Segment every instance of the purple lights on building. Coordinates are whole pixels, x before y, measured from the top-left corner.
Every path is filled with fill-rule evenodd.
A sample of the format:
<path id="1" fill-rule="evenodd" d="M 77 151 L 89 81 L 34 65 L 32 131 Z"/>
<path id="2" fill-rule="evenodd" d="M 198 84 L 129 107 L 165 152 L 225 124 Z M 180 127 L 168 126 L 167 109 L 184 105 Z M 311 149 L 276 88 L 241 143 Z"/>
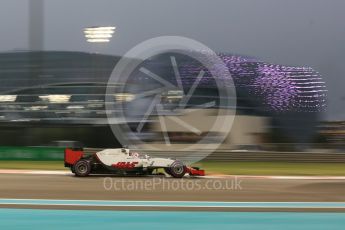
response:
<path id="1" fill-rule="evenodd" d="M 265 98 L 264 103 L 270 108 L 276 111 L 282 111 L 291 110 L 304 112 L 313 111 L 318 111 L 325 107 L 325 84 L 314 70 L 310 68 L 300 67 L 288 67 L 264 63 L 260 63 L 257 68 L 257 75 L 254 81 L 254 89 L 253 94 Z"/>
<path id="2" fill-rule="evenodd" d="M 308 67 L 292 67 L 267 63 L 259 61 L 255 59 L 234 55 L 218 54 L 228 67 L 233 79 L 237 92 L 245 92 L 247 99 L 251 98 L 259 103 L 257 106 L 267 111 L 286 112 L 290 111 L 297 112 L 316 112 L 325 110 L 326 104 L 326 86 L 319 73 Z M 200 71 L 201 67 L 197 67 L 194 65 L 190 64 L 184 66 L 182 75 L 187 76 L 195 75 Z M 201 84 L 207 85 L 210 82 L 209 75 L 205 75 Z"/>

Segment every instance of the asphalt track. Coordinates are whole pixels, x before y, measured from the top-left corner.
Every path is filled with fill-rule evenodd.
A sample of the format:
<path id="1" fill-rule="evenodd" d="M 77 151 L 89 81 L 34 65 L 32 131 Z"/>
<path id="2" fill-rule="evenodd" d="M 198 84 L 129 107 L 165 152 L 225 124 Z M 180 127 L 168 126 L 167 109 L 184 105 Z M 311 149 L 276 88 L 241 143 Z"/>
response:
<path id="1" fill-rule="evenodd" d="M 315 229 L 343 229 L 345 222 L 345 178 L 339 177 L 266 177 L 262 176 L 254 177 L 239 176 L 177 179 L 161 177 L 115 177 L 93 176 L 85 178 L 79 178 L 63 172 L 18 171 L 14 170 L 0 172 L 0 229 L 37 229 L 41 228 L 58 229 L 114 229 L 175 229 L 255 229 L 259 230 L 264 229 Z"/>
<path id="2" fill-rule="evenodd" d="M 274 178 L 237 176 L 222 178 L 195 178 L 177 179 L 161 177 L 115 177 L 93 176 L 85 178 L 78 178 L 71 175 L 40 175 L 12 174 L 0 174 L 0 199 L 37 199 L 60 200 L 88 200 L 123 201 L 162 201 L 241 202 L 345 202 L 345 179 L 284 179 Z M 262 207 L 253 206 L 249 207 L 166 207 L 120 206 L 122 205 L 102 207 L 96 205 L 91 207 L 67 205 L 54 206 L 46 204 L 39 207 L 42 208 L 120 210 L 183 210 L 228 211 L 262 211 Z M 340 208 L 322 206 L 318 208 L 312 207 L 285 207 L 284 210 L 293 211 L 328 211 L 345 212 L 344 205 Z M 0 202 L 0 208 L 38 208 L 31 204 L 8 204 Z M 283 207 L 266 207 L 263 211 L 280 211 Z"/>

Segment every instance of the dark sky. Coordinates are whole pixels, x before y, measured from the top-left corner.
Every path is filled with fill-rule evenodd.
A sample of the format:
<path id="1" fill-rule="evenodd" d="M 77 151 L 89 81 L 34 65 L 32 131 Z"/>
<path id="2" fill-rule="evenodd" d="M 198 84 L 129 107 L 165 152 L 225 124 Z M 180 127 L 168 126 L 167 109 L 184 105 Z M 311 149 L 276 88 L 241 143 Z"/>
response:
<path id="1" fill-rule="evenodd" d="M 45 0 L 44 22 L 45 50 L 89 51 L 121 55 L 140 42 L 153 37 L 167 35 L 176 35 L 189 37 L 199 41 L 216 51 L 240 54 L 256 57 L 262 60 L 279 64 L 303 66 L 309 66 L 321 73 L 327 83 L 329 104 L 325 118 L 345 120 L 345 79 L 344 75 L 345 51 L 345 0 Z M 7 51 L 28 49 L 28 0 L 1 0 L 0 15 L 1 40 L 0 51 Z M 117 27 L 117 31 L 111 42 L 105 45 L 96 45 L 85 42 L 82 31 L 84 27 L 95 25 L 113 25 Z"/>

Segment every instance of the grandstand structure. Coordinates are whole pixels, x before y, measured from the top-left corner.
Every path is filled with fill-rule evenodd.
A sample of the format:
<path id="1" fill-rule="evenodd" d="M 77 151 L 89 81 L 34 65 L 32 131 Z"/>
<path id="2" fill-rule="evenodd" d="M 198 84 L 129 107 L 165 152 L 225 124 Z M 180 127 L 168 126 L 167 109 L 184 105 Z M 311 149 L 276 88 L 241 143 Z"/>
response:
<path id="1" fill-rule="evenodd" d="M 108 80 L 116 64 L 121 57 L 106 55 L 77 52 L 43 51 L 45 52 L 17 52 L 0 54 L 0 78 L 2 83 L 0 87 L 0 145 L 43 145 L 62 140 L 78 141 L 87 146 L 97 147 L 119 146 L 109 127 L 105 107 L 106 97 L 114 95 L 105 95 Z M 265 134 L 264 142 L 285 142 L 302 143 L 311 143 L 317 132 L 316 127 L 320 116 L 326 107 L 326 86 L 319 73 L 309 67 L 292 67 L 268 63 L 259 60 L 238 55 L 218 54 L 228 68 L 236 88 L 237 100 L 237 115 L 264 117 L 268 119 L 268 134 Z M 182 80 L 187 88 L 193 83 L 188 81 L 188 76 L 197 74 L 202 67 L 196 65 L 182 57 L 180 67 Z M 216 86 L 212 82 L 211 77 L 206 74 L 200 83 L 200 88 L 193 100 L 201 100 L 205 96 L 210 97 Z M 172 76 L 163 61 L 156 61 L 151 63 L 158 73 L 162 70 L 167 80 Z M 115 96 L 115 101 L 120 98 Z"/>

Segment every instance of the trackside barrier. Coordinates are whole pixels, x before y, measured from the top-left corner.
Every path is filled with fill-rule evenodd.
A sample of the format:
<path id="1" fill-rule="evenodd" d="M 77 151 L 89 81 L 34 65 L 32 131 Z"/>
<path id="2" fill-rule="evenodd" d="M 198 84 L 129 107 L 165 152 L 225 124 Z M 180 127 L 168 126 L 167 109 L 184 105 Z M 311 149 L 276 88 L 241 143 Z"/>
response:
<path id="1" fill-rule="evenodd" d="M 64 148 L 60 147 L 5 147 L 1 146 L 0 149 L 0 160 L 28 160 L 35 161 L 52 161 L 63 160 L 64 158 Z"/>
<path id="2" fill-rule="evenodd" d="M 266 151 L 244 151 L 218 150 L 210 155 L 205 159 L 206 161 L 239 162 L 295 162 L 326 163 L 345 163 L 345 153 L 323 152 L 288 152 Z M 0 147 L 0 160 L 21 160 L 44 161 L 63 161 L 64 157 L 64 148 L 60 147 Z M 143 152 L 152 156 L 163 157 L 168 157 L 173 154 L 169 152 L 155 151 L 152 150 Z M 84 148 L 84 154 L 87 155 L 92 154 L 103 149 L 95 148 Z M 188 155 L 187 151 L 183 151 L 179 152 L 174 152 L 173 155 L 177 157 Z M 142 152 L 139 149 L 135 151 Z"/>

